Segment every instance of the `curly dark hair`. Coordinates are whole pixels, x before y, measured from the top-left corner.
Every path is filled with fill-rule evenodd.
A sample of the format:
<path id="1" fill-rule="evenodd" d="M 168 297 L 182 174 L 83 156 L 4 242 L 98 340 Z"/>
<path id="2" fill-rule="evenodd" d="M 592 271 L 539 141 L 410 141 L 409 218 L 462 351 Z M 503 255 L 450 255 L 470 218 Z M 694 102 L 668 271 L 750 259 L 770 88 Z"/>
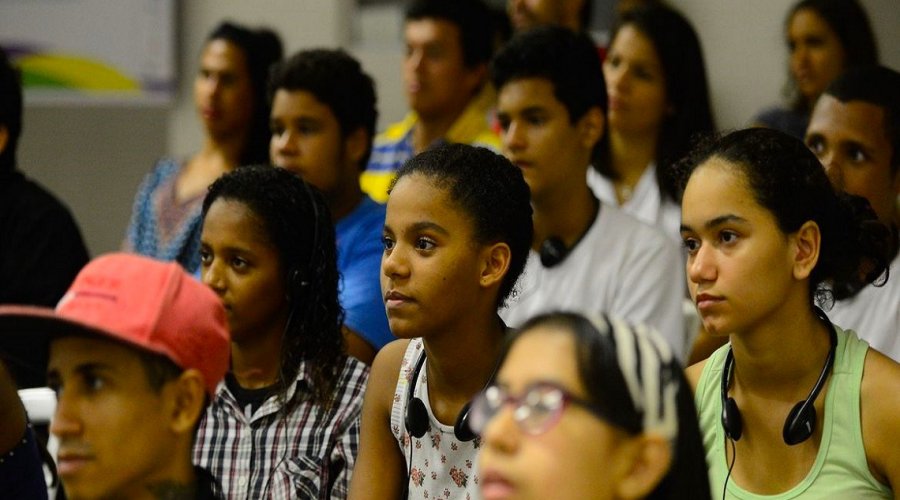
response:
<path id="1" fill-rule="evenodd" d="M 269 103 L 271 103 L 277 90 L 282 89 L 289 91 L 306 91 L 313 95 L 316 99 L 330 108 L 338 122 L 343 138 L 362 127 L 366 132 L 368 139 L 366 151 L 359 163 L 360 170 L 364 170 L 368 162 L 376 129 L 377 115 L 375 85 L 371 77 L 363 71 L 359 62 L 341 49 L 310 49 L 298 52 L 286 60 L 271 68 L 268 86 Z"/>
<path id="2" fill-rule="evenodd" d="M 835 192 L 816 156 L 798 139 L 776 130 L 764 128 L 751 128 L 708 138 L 677 166 L 677 178 L 682 192 L 695 169 L 713 157 L 725 160 L 745 177 L 757 203 L 772 213 L 781 231 L 786 234 L 795 233 L 806 221 L 813 221 L 819 226 L 821 237 L 819 258 L 810 276 L 810 301 L 825 305 L 832 301 L 851 297 L 868 284 L 882 285 L 887 279 L 891 242 L 890 230 L 880 222 L 866 198 Z"/>
<path id="3" fill-rule="evenodd" d="M 491 69 L 492 81 L 498 92 L 511 81 L 529 78 L 547 79 L 552 85 L 555 98 L 565 107 L 569 115 L 570 123 L 574 124 L 584 116 L 590 108 L 598 107 L 606 114 L 608 96 L 598 52 L 595 45 L 587 35 L 556 26 L 541 26 L 516 35 L 493 59 Z M 594 147 L 592 159 L 596 159 L 606 139 L 605 135 Z"/>
<path id="4" fill-rule="evenodd" d="M 530 191 L 520 170 L 504 157 L 484 148 L 460 144 L 444 144 L 432 148 L 409 159 L 401 168 L 390 189 L 402 178 L 414 174 L 422 175 L 444 190 L 473 223 L 475 239 L 482 244 L 504 242 L 509 245 L 511 253 L 509 269 L 503 279 L 497 298 L 497 307 L 501 308 L 512 292 L 516 282 L 524 269 L 533 237 L 532 209 L 530 203 Z"/>
<path id="5" fill-rule="evenodd" d="M 651 4 L 631 9 L 623 13 L 614 31 L 613 38 L 625 26 L 633 27 L 649 40 L 659 58 L 664 76 L 667 101 L 673 111 L 667 114 L 660 125 L 655 161 L 657 183 L 661 193 L 672 200 L 678 201 L 677 191 L 672 178 L 671 166 L 688 153 L 693 142 L 715 130 L 715 126 L 710 99 L 707 75 L 700 41 L 690 22 L 681 13 L 663 4 Z M 603 176 L 613 179 L 617 176 L 612 167 L 608 142 L 599 160 L 594 166 Z"/>
<path id="6" fill-rule="evenodd" d="M 218 199 L 237 201 L 249 208 L 262 223 L 262 228 L 280 254 L 281 266 L 288 289 L 290 313 L 283 335 L 279 382 L 280 397 L 284 400 L 289 386 L 297 375 L 300 364 L 304 362 L 312 383 L 309 388 L 313 399 L 326 406 L 331 405 L 336 380 L 345 360 L 342 330 L 343 312 L 338 299 L 338 272 L 336 262 L 335 234 L 329 210 L 320 192 L 289 171 L 266 165 L 256 165 L 240 168 L 222 176 L 211 185 L 203 203 L 202 213 L 204 220 L 211 204 Z"/>
<path id="7" fill-rule="evenodd" d="M 283 47 L 280 37 L 273 31 L 267 28 L 252 29 L 229 21 L 223 21 L 208 34 L 206 44 L 215 40 L 225 40 L 239 48 L 244 54 L 248 73 L 253 91 L 253 114 L 248 129 L 247 141 L 239 161 L 241 165 L 268 163 L 270 136 L 269 130 L 270 108 L 268 101 L 266 84 L 270 67 L 283 57 Z"/>

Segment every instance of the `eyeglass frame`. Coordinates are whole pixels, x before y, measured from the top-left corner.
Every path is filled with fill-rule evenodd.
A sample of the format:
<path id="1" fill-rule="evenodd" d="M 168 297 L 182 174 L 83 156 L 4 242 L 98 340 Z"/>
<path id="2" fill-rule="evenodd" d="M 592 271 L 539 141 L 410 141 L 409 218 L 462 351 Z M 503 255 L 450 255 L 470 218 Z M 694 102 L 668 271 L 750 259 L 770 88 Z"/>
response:
<path id="1" fill-rule="evenodd" d="M 567 408 L 571 403 L 586 410 L 594 416 L 606 422 L 610 422 L 610 416 L 608 412 L 594 402 L 577 396 L 558 383 L 543 380 L 528 384 L 519 396 L 514 396 L 498 384 L 492 384 L 476 395 L 471 404 L 469 424 L 473 432 L 481 436 L 491 420 L 498 415 L 505 406 L 513 404 L 513 419 L 520 431 L 530 436 L 539 436 L 551 430 L 561 419 Z M 527 404 L 528 395 L 534 390 L 549 388 L 559 393 L 561 402 L 557 408 L 552 409 L 547 418 L 540 426 L 534 429 L 529 428 L 525 422 L 535 408 Z M 502 397 L 500 403 L 486 418 L 482 418 L 492 406 L 488 398 L 488 392 L 493 390 L 500 391 Z M 516 417 L 521 408 L 529 408 L 529 414 L 522 417 Z M 477 423 L 484 421 L 480 429 L 476 429 Z"/>

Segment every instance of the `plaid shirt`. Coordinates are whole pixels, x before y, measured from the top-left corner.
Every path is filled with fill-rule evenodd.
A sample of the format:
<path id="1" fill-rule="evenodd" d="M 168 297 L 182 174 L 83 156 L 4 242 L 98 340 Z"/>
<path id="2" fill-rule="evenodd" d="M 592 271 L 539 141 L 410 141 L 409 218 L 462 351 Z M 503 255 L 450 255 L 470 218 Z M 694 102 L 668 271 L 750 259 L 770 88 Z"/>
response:
<path id="1" fill-rule="evenodd" d="M 194 463 L 210 471 L 221 485 L 223 497 L 231 499 L 290 498 L 317 499 L 346 499 L 351 475 L 358 449 L 359 419 L 369 369 L 356 359 L 349 357 L 338 377 L 332 407 L 326 411 L 319 404 L 306 400 L 298 403 L 288 416 L 280 416 L 277 395 L 272 395 L 254 412 L 242 409 L 224 382 L 219 385 L 216 397 L 207 410 L 199 427 L 194 448 Z M 302 364 L 296 381 L 286 394 L 288 401 L 306 391 L 298 391 L 298 387 L 305 387 L 311 383 Z"/>

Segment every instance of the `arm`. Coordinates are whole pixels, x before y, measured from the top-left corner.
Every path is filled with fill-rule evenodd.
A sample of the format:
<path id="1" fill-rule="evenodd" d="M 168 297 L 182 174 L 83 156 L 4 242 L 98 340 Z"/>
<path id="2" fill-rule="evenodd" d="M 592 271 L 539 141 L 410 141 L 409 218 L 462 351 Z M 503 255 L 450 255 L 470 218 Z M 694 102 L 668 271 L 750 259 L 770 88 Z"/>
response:
<path id="1" fill-rule="evenodd" d="M 349 499 L 382 499 L 399 497 L 406 480 L 406 466 L 403 455 L 390 429 L 390 416 L 393 399 L 403 355 L 408 344 L 406 340 L 392 342 L 381 350 L 374 360 L 363 405 L 361 421 L 360 448 L 350 486 Z"/>
<path id="2" fill-rule="evenodd" d="M 860 406 L 863 441 L 869 468 L 875 478 L 892 489 L 895 499 L 900 497 L 900 448 L 896 445 L 900 437 L 900 421 L 897 417 L 900 412 L 900 391 L 896 390 L 900 382 L 900 365 L 870 347 L 866 357 L 860 395 Z"/>

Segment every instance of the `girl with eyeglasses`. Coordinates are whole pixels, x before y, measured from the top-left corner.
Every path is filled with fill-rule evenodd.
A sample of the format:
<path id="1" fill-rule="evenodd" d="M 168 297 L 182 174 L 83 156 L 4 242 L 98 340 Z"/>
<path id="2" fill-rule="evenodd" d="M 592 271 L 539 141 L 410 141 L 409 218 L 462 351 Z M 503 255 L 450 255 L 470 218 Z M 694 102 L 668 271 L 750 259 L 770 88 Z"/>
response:
<path id="1" fill-rule="evenodd" d="M 658 334 L 642 327 L 633 329 L 620 321 L 601 318 L 594 322 L 577 313 L 556 312 L 532 318 L 508 340 L 495 382 L 474 400 L 469 421 L 473 430 L 481 434 L 483 443 L 479 458 L 481 493 L 485 500 L 563 498 L 568 499 L 666 498 L 706 499 L 710 497 L 705 461 L 690 390 L 667 343 Z"/>

